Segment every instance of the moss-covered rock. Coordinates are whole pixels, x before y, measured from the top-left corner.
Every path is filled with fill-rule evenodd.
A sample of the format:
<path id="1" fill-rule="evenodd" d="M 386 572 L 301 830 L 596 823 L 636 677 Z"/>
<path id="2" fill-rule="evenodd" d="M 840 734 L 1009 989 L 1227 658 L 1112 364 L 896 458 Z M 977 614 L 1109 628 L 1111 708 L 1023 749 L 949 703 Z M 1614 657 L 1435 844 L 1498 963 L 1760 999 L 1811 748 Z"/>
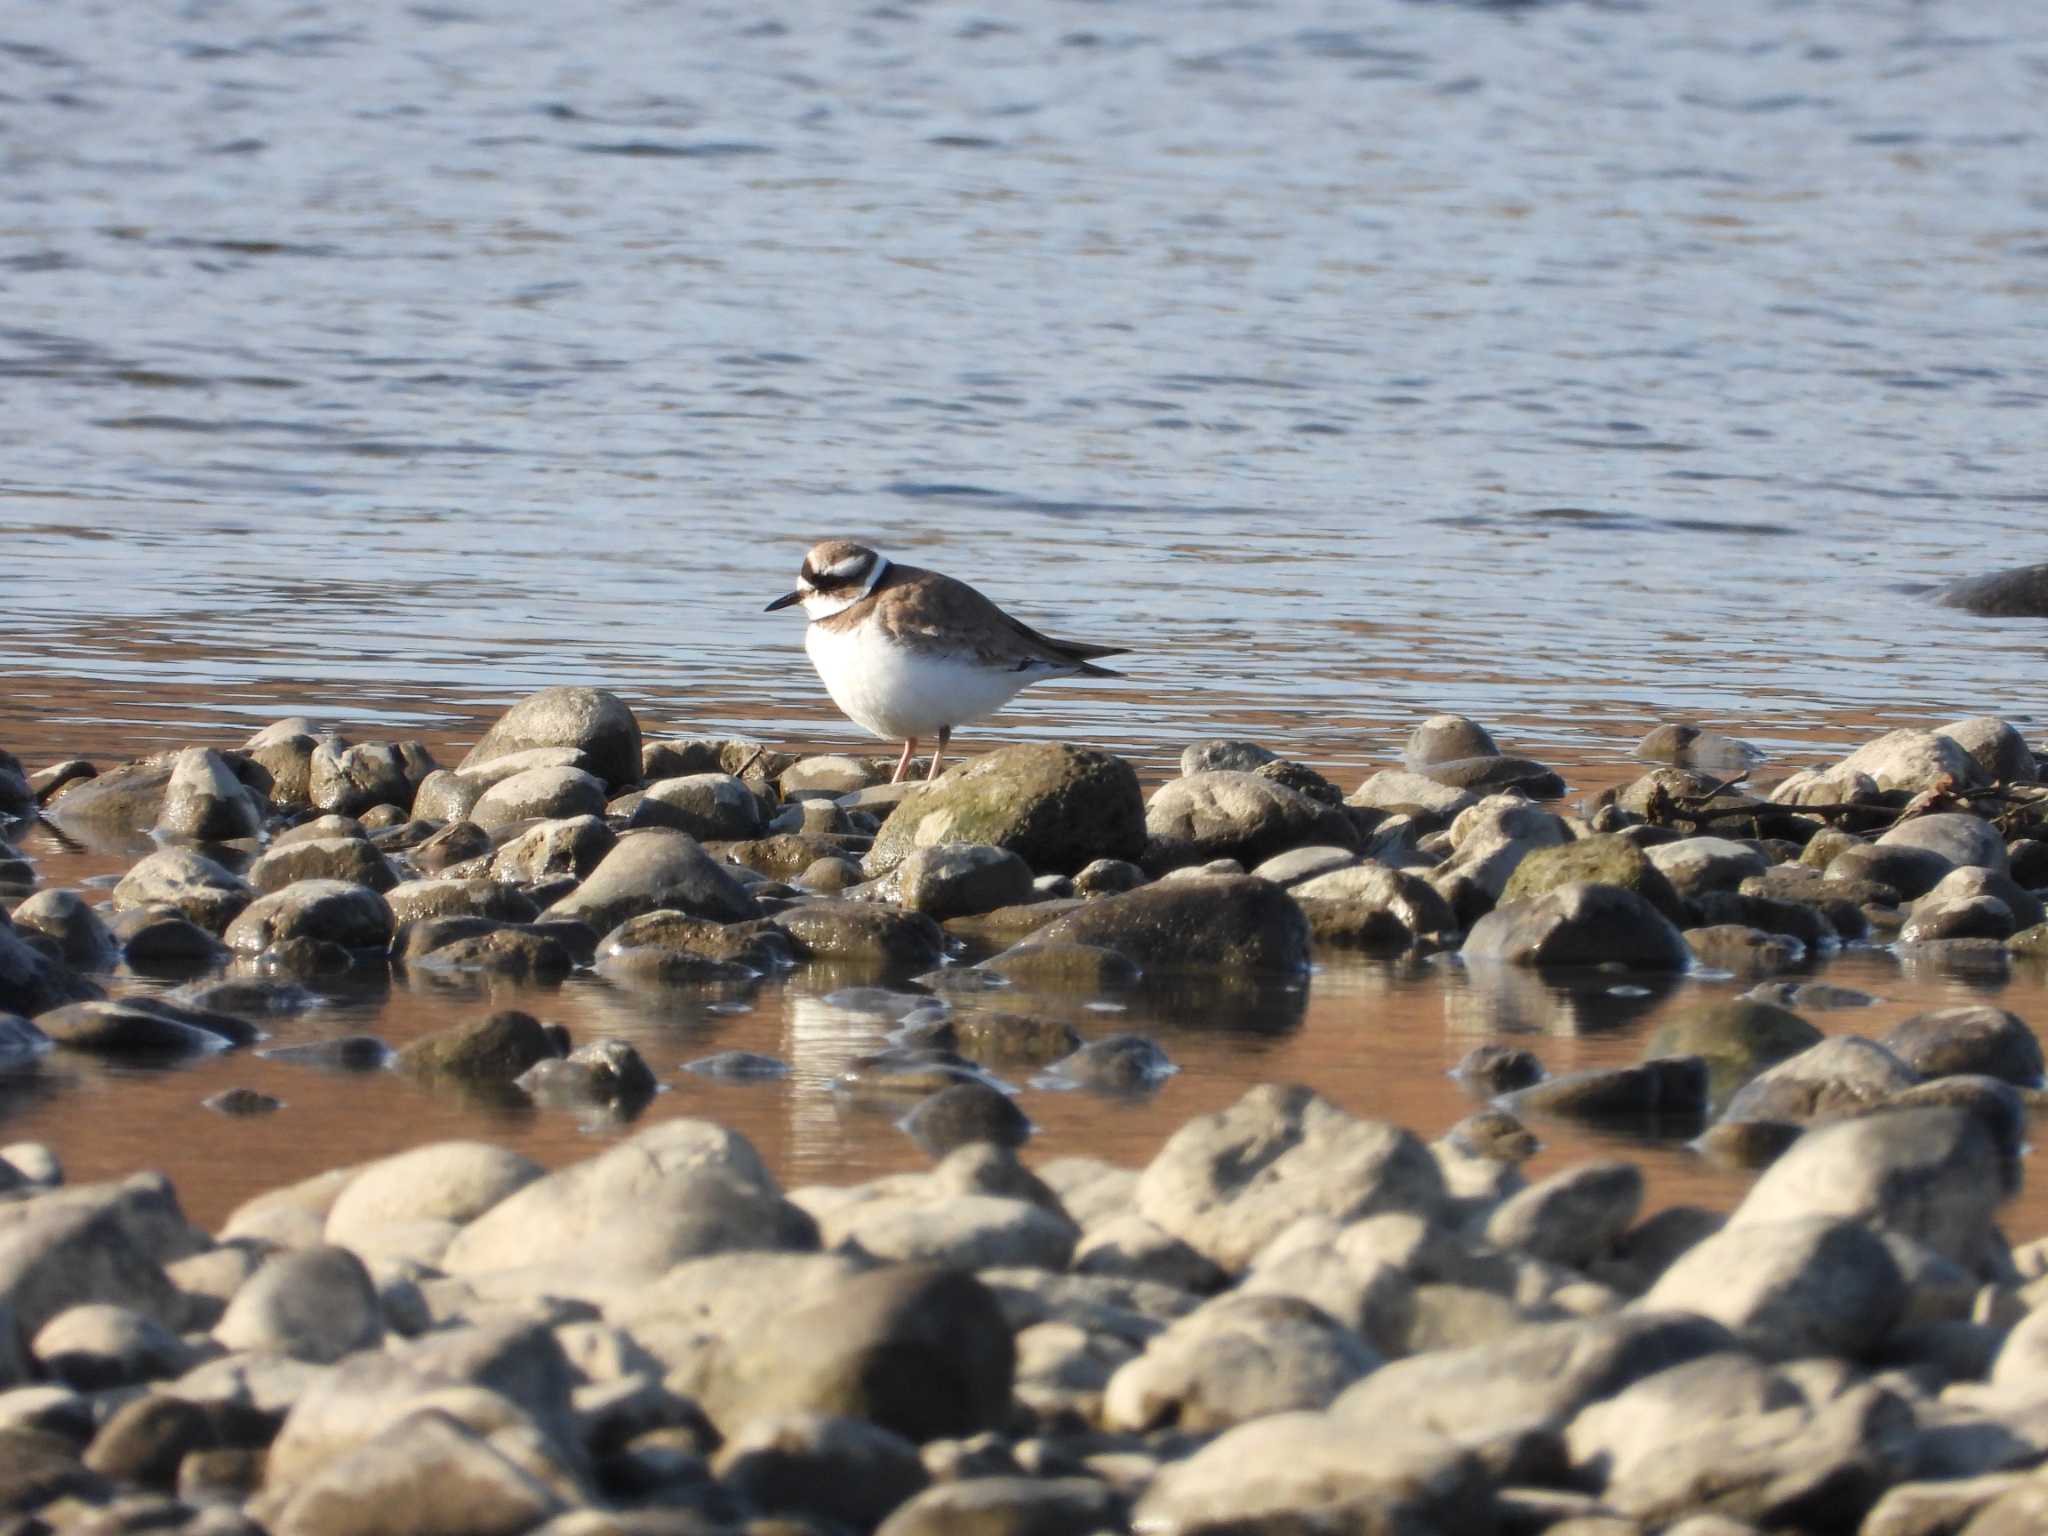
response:
<path id="1" fill-rule="evenodd" d="M 1134 769 L 1122 759 L 1101 751 L 1058 744 L 1025 744 L 997 750 L 962 764 L 903 798 L 881 827 L 865 863 L 870 876 L 885 875 L 915 849 L 950 843 L 982 843 L 1011 850 L 1036 871 L 1071 874 L 1099 857 L 1134 859 L 1145 849 L 1145 808 Z"/>
<path id="2" fill-rule="evenodd" d="M 1501 898 L 1502 904 L 1545 894 L 1573 881 L 1589 881 L 1634 891 L 1680 928 L 1690 921 L 1684 903 L 1669 880 L 1634 842 L 1616 833 L 1585 837 L 1556 847 L 1536 849 L 1522 858 L 1508 879 Z"/>

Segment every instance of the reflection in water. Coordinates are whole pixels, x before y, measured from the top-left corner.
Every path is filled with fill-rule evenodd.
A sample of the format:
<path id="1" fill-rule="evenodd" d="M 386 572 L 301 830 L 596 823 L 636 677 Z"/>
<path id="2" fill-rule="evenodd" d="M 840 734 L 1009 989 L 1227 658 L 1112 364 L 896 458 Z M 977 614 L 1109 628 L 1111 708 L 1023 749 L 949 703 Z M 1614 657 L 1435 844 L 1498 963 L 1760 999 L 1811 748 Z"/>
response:
<path id="1" fill-rule="evenodd" d="M 1569 969 L 1535 970 L 1491 961 L 1466 962 L 1448 971 L 1444 992 L 1445 1024 L 1449 1030 L 1481 1037 L 1525 1033 L 1573 1036 L 1621 1031 L 1640 1021 L 1681 987 L 1681 978 L 1670 974 Z"/>

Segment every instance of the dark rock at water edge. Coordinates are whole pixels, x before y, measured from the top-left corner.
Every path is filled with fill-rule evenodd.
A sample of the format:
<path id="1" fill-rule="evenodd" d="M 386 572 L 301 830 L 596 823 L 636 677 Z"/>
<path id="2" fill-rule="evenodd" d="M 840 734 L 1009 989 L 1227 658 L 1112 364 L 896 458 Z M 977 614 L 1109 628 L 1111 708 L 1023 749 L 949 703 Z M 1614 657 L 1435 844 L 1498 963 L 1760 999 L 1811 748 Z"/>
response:
<path id="1" fill-rule="evenodd" d="M 1306 969 L 1309 959 L 1309 927 L 1299 907 L 1278 887 L 1250 876 L 1171 881 L 1091 901 L 1037 931 L 1035 943 L 1091 945 L 1115 951 L 1143 968 L 1210 967 L 1229 972 L 1292 973 Z"/>
<path id="2" fill-rule="evenodd" d="M 503 1010 L 473 1024 L 458 1026 L 423 1037 L 399 1051 L 396 1063 L 400 1070 L 416 1077 L 449 1079 L 472 1083 L 512 1083 L 537 1063 L 559 1055 L 555 1043 L 537 1019 L 517 1010 Z"/>
<path id="3" fill-rule="evenodd" d="M 99 996 L 99 987 L 34 948 L 9 921 L 0 925 L 0 1010 L 32 1016 L 68 1002 Z"/>
<path id="4" fill-rule="evenodd" d="M 1469 960 L 1544 967 L 1615 965 L 1651 971 L 1684 971 L 1691 963 L 1691 954 L 1678 930 L 1644 898 L 1618 886 L 1573 882 L 1541 896 L 1495 909 L 1477 922 L 1468 934 L 1462 951 Z"/>
<path id="5" fill-rule="evenodd" d="M 1031 1136 L 1031 1122 L 1008 1094 L 981 1082 L 961 1082 L 922 1099 L 903 1120 L 903 1129 L 929 1154 L 937 1159 L 963 1146 L 984 1142 L 1011 1148 L 1022 1146 Z"/>
<path id="6" fill-rule="evenodd" d="M 1939 600 L 1944 606 L 1959 608 L 1982 617 L 2003 618 L 2048 618 L 2048 564 L 2011 568 L 1954 582 L 1942 590 Z"/>

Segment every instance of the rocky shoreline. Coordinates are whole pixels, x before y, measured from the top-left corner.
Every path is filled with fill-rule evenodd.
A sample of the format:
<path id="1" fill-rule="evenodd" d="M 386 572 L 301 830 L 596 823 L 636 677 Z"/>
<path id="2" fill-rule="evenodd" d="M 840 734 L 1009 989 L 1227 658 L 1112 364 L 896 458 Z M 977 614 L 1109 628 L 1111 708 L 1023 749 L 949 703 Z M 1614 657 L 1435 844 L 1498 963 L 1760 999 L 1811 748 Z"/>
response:
<path id="1" fill-rule="evenodd" d="M 0 763 L 0 812 L 137 858 L 106 898 L 38 886 L 33 862 L 0 852 L 0 1053 L 22 1062 L 54 1049 L 145 1062 L 256 1047 L 275 1012 L 376 970 L 550 981 L 588 968 L 618 987 L 693 994 L 804 966 L 837 968 L 892 1029 L 833 1089 L 899 1108 L 931 1171 L 783 1190 L 746 1139 L 703 1119 L 663 1119 L 555 1172 L 484 1141 L 441 1142 L 328 1173 L 247 1202 L 210 1235 L 189 1223 L 161 1175 L 69 1187 L 48 1147 L 0 1148 L 0 1498 L 14 1530 L 500 1533 L 1285 1531 L 1634 1533 L 2027 1531 L 2048 1501 L 2047 1241 L 2000 1232 L 1997 1210 L 2018 1188 L 2043 1054 L 2027 1022 L 1988 1004 L 1916 1014 L 1878 1038 L 1822 1033 L 1806 1015 L 1869 1001 L 1809 977 L 1815 957 L 1871 942 L 1959 976 L 1996 975 L 2048 953 L 2048 788 L 2021 734 L 1996 719 L 1896 733 L 1754 794 L 1743 744 L 1679 727 L 1646 738 L 1640 779 L 1567 812 L 1562 778 L 1453 716 L 1418 726 L 1404 761 L 1348 793 L 1251 742 L 1201 743 L 1148 799 L 1128 762 L 1069 745 L 1012 746 L 959 764 L 931 785 L 880 785 L 876 762 L 720 740 L 645 741 L 629 708 L 599 689 L 550 689 L 519 704 L 453 769 L 415 742 L 350 743 L 289 720 L 231 752 L 193 748 L 117 767 Z M 991 1069 L 1023 1064 L 1116 1092 L 1172 1070 L 1154 1041 L 1047 1024 L 1028 1000 L 1164 989 L 1190 1010 L 1248 1009 L 1334 950 L 1455 964 L 1553 1008 L 1566 978 L 1645 996 L 1705 967 L 1755 983 L 1749 994 L 1664 1017 L 1638 1063 L 1557 1077 L 1505 1039 L 1460 1066 L 1486 1106 L 1432 1140 L 1279 1084 L 1187 1122 L 1143 1169 L 1072 1156 L 1025 1162 L 1031 1124 Z M 451 1091 L 635 1114 L 656 1085 L 638 1051 L 504 1009 L 391 1052 L 369 1035 L 277 1048 L 400 1070 Z M 1531 1182 L 1519 1171 L 1547 1117 L 1627 1124 L 1687 1124 L 1702 1154 L 1761 1172 L 1734 1212 L 1644 1208 L 1641 1170 L 1606 1158 Z M 759 1057 L 692 1063 L 714 1074 L 774 1073 Z M 987 992 L 1020 1001 L 1015 1013 L 953 1007 Z"/>

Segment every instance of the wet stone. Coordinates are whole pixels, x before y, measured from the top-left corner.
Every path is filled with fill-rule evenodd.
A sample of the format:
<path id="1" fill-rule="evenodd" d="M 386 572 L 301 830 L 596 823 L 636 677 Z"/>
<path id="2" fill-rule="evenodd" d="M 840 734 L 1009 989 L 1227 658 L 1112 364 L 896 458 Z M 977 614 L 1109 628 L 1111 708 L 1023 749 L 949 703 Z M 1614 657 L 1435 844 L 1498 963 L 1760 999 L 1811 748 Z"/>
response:
<path id="1" fill-rule="evenodd" d="M 474 824 L 467 821 L 484 787 L 475 780 L 446 769 L 437 769 L 422 780 L 415 793 L 412 805 L 414 814 L 424 819 L 446 823 L 450 827 Z M 437 854 L 435 867 L 454 861 Z M 472 852 L 461 857 L 475 857 Z"/>
<path id="2" fill-rule="evenodd" d="M 969 1144 L 986 1143 L 1015 1148 L 1028 1141 L 1032 1128 L 1029 1119 L 1010 1096 L 981 1082 L 960 1082 L 922 1099 L 904 1119 L 903 1128 L 928 1155 L 938 1158 Z"/>
<path id="3" fill-rule="evenodd" d="M 406 925 L 425 919 L 452 916 L 483 917 L 506 923 L 528 923 L 539 915 L 534 902 L 516 887 L 493 879 L 417 879 L 391 887 L 384 892 L 396 923 Z"/>
<path id="4" fill-rule="evenodd" d="M 1851 1035 L 1828 1038 L 1766 1070 L 1746 1084 L 1727 1104 L 1726 1117 L 1731 1120 L 1756 1119 L 1800 1122 L 1835 1117 L 1883 1100 L 1920 1082 L 1920 1076 L 1884 1046 Z"/>
<path id="5" fill-rule="evenodd" d="M 434 769 L 431 758 L 416 743 L 398 744 L 386 742 L 342 746 L 324 743 L 315 747 L 308 766 L 308 800 L 313 808 L 356 817 L 381 804 L 411 807 L 419 781 Z"/>
<path id="6" fill-rule="evenodd" d="M 1456 1075 L 1489 1093 L 1497 1094 L 1529 1086 L 1541 1080 L 1545 1074 L 1541 1061 L 1534 1053 L 1524 1048 L 1488 1044 L 1475 1047 L 1462 1058 L 1454 1070 Z"/>
<path id="7" fill-rule="evenodd" d="M 1429 717 L 1413 728 L 1404 743 L 1403 760 L 1411 768 L 1418 769 L 1442 762 L 1499 755 L 1499 748 L 1485 728 L 1467 717 L 1451 713 Z"/>
<path id="8" fill-rule="evenodd" d="M 94 764 L 85 759 L 69 759 L 58 762 L 26 775 L 25 781 L 33 793 L 37 806 L 46 804 L 66 787 L 76 782 L 95 777 L 98 771 Z"/>
<path id="9" fill-rule="evenodd" d="M 1722 779 L 1733 778 L 1763 760 L 1764 754 L 1750 743 L 1690 724 L 1672 723 L 1655 727 L 1637 743 L 1633 754 L 1642 760 L 1660 762 Z"/>
<path id="10" fill-rule="evenodd" d="M 1962 939 L 1982 939 L 2003 940 L 2016 931 L 2013 911 L 1999 898 L 1987 895 L 1964 898 L 1942 898 L 1931 893 L 1914 905 L 1898 936 L 1900 944 L 1912 945 Z"/>
<path id="11" fill-rule="evenodd" d="M 397 875 L 383 855 L 364 839 L 349 837 L 299 839 L 283 846 L 275 846 L 249 866 L 248 883 L 257 893 L 273 894 L 299 881 L 315 879 L 346 882 L 386 892 L 398 883 Z"/>
<path id="12" fill-rule="evenodd" d="M 632 918 L 607 933 L 597 945 L 598 954 L 607 956 L 635 949 L 651 948 L 678 951 L 711 960 L 733 961 L 765 975 L 794 963 L 796 953 L 786 933 L 768 922 L 721 923 L 665 908 Z"/>
<path id="13" fill-rule="evenodd" d="M 1309 953 L 1307 925 L 1298 906 L 1277 887 L 1252 877 L 1236 876 L 1161 883 L 1126 893 L 1089 900 L 1036 932 L 1036 942 L 1094 945 L 1114 950 L 1143 968 L 1212 967 L 1238 972 L 1299 972 L 1307 968 Z"/>
<path id="14" fill-rule="evenodd" d="M 255 954 L 288 940 L 305 939 L 351 949 L 385 950 L 395 928 L 390 908 L 381 895 L 365 887 L 332 880 L 302 880 L 278 892 L 258 897 L 229 926 L 224 937 L 229 947 L 242 954 Z"/>
<path id="15" fill-rule="evenodd" d="M 19 762 L 10 757 L 0 760 L 0 824 L 9 820 L 26 821 L 34 814 L 42 800 L 46 798 L 22 771 Z"/>
<path id="16" fill-rule="evenodd" d="M 1090 1042 L 1052 1064 L 1044 1080 L 1058 1086 L 1075 1087 L 1115 1094 L 1128 1094 L 1148 1092 L 1177 1070 L 1167 1053 L 1155 1042 L 1141 1035 L 1120 1033 Z"/>
<path id="17" fill-rule="evenodd" d="M 559 1054 L 544 1028 L 531 1015 L 515 1010 L 503 1010 L 478 1021 L 430 1034 L 404 1047 L 397 1056 L 397 1067 L 410 1075 L 475 1083 L 511 1083 L 536 1063 Z"/>
<path id="18" fill-rule="evenodd" d="M 493 844 L 489 833 L 466 818 L 468 810 L 467 805 L 457 814 L 441 818 L 448 823 L 409 850 L 412 863 L 424 876 L 436 875 L 454 865 L 486 856 L 493 852 Z"/>
<path id="19" fill-rule="evenodd" d="M 1827 1011 L 1867 1007 L 1881 1000 L 1870 993 L 1829 983 L 1762 982 L 1743 994 L 1740 1000 L 1764 1003 L 1790 1011 Z"/>
<path id="20" fill-rule="evenodd" d="M 1914 900 L 1929 893 L 1955 866 L 1952 861 L 1932 849 L 1901 843 L 1887 845 L 1857 844 L 1843 849 L 1828 866 L 1825 873 L 1828 883 L 1847 888 L 1880 887 L 1895 893 L 1899 899 Z"/>
<path id="21" fill-rule="evenodd" d="M 470 809 L 467 817 L 485 830 L 495 832 L 535 820 L 564 820 L 584 816 L 601 816 L 605 810 L 604 784 L 596 776 L 568 766 L 527 769 L 487 788 Z"/>
<path id="22" fill-rule="evenodd" d="M 894 871 L 903 907 L 938 920 L 981 913 L 1029 900 L 1032 892 L 1032 871 L 1022 858 L 1010 850 L 981 844 L 961 843 L 922 847 L 908 854 Z"/>
<path id="23" fill-rule="evenodd" d="M 1147 877 L 1138 865 L 1124 860 L 1104 858 L 1091 861 L 1073 875 L 1074 894 L 1082 897 L 1115 894 L 1134 889 L 1146 883 Z"/>
<path id="24" fill-rule="evenodd" d="M 107 1056 L 161 1056 L 216 1051 L 253 1039 L 254 1031 L 240 1021 L 180 1009 L 156 999 L 131 998 L 118 1001 L 89 1001 L 74 1003 L 36 1016 L 37 1025 L 57 1046 Z"/>
<path id="25" fill-rule="evenodd" d="M 1435 762 L 1417 769 L 1420 774 L 1442 785 L 1463 791 L 1490 794 L 1511 789 L 1533 800 L 1555 800 L 1567 793 L 1567 784 L 1555 771 L 1538 761 L 1507 755 L 1493 755 Z"/>
<path id="26" fill-rule="evenodd" d="M 965 1056 L 978 1061 L 1043 1064 L 1068 1056 L 1082 1045 L 1078 1033 L 1066 1022 L 1008 1011 L 969 1012 L 956 1019 L 951 1026 L 952 1045 Z"/>
<path id="27" fill-rule="evenodd" d="M 547 1058 L 533 1064 L 514 1081 L 536 1102 L 552 1105 L 596 1105 L 632 1108 L 646 1104 L 654 1095 L 658 1086 L 655 1076 L 637 1050 L 628 1042 L 605 1038 L 577 1048 L 562 1058 Z"/>
<path id="28" fill-rule="evenodd" d="M 683 833 L 651 829 L 622 836 L 572 894 L 558 901 L 543 915 L 580 921 L 603 933 L 632 917 L 656 910 L 671 909 L 718 921 L 742 921 L 759 915 L 756 903 L 728 873 L 715 863 L 696 840 Z"/>
<path id="29" fill-rule="evenodd" d="M 1426 880 L 1410 871 L 1368 862 L 1314 876 L 1292 887 L 1290 893 L 1309 915 L 1321 938 L 1327 926 L 1326 913 L 1337 919 L 1348 914 L 1353 923 L 1365 921 L 1367 913 L 1382 912 L 1396 920 L 1405 932 L 1437 942 L 1449 942 L 1459 927 L 1456 915 L 1441 893 Z"/>
<path id="30" fill-rule="evenodd" d="M 1470 1155 L 1502 1163 L 1520 1163 L 1540 1149 L 1541 1143 L 1517 1116 L 1505 1108 L 1489 1105 L 1460 1120 L 1446 1131 L 1444 1139 Z"/>
<path id="31" fill-rule="evenodd" d="M 79 970 L 90 971 L 109 969 L 119 958 L 119 946 L 95 911 L 73 890 L 49 890 L 32 895 L 13 910 L 12 921 L 18 929 L 34 930 L 52 941 L 65 964 Z"/>
<path id="32" fill-rule="evenodd" d="M 528 883 L 565 875 L 581 880 L 593 873 L 616 846 L 619 838 L 598 816 L 587 815 L 546 822 L 527 829 L 500 846 L 490 859 L 489 874 L 495 880 Z"/>
<path id="33" fill-rule="evenodd" d="M 242 784 L 220 752 L 191 747 L 175 754 L 154 830 L 162 838 L 204 842 L 226 842 L 253 836 L 261 829 L 262 813 L 255 799 Z"/>
<path id="34" fill-rule="evenodd" d="M 460 915 L 417 918 L 406 922 L 395 933 L 388 952 L 392 961 L 409 963 L 459 939 L 495 932 L 507 925 L 494 918 Z"/>
<path id="35" fill-rule="evenodd" d="M 121 946 L 126 963 L 132 970 L 147 974 L 166 972 L 183 975 L 213 963 L 227 952 L 211 932 L 190 922 L 171 908 L 153 905 L 115 912 L 108 925 L 110 933 Z"/>
<path id="36" fill-rule="evenodd" d="M 249 883 L 221 864 L 190 849 L 165 849 L 147 856 L 129 869 L 112 891 L 111 904 L 115 912 L 139 907 L 169 907 L 209 933 L 219 935 L 253 898 L 255 893 Z"/>
<path id="37" fill-rule="evenodd" d="M 1312 800 L 1330 807 L 1340 807 L 1343 801 L 1343 794 L 1336 784 L 1303 763 L 1282 759 L 1261 765 L 1253 770 L 1254 776 L 1266 779 L 1306 795 Z M 1358 825 L 1353 818 L 1347 817 L 1356 832 Z"/>
<path id="38" fill-rule="evenodd" d="M 1723 924 L 1685 930 L 1683 936 L 1695 959 L 1704 967 L 1729 972 L 1740 981 L 1774 975 L 1799 967 L 1806 957 L 1805 944 L 1787 935 L 1772 934 L 1741 924 Z"/>
<path id="39" fill-rule="evenodd" d="M 1546 1114 L 1597 1121 L 1651 1116 L 1693 1117 L 1705 1113 L 1708 1101 L 1709 1075 L 1706 1061 L 1697 1056 L 1658 1057 L 1634 1067 L 1588 1070 L 1549 1079 L 1505 1096 L 1504 1105 L 1519 1114 Z"/>
<path id="40" fill-rule="evenodd" d="M 739 778 L 723 773 L 704 773 L 667 778 L 649 783 L 633 816 L 633 825 L 669 827 L 705 841 L 748 839 L 759 836 L 764 828 L 760 802 Z"/>
<path id="41" fill-rule="evenodd" d="M 1678 930 L 1643 897 L 1617 886 L 1572 882 L 1546 894 L 1495 909 L 1473 926 L 1462 949 L 1469 961 L 1491 961 L 1536 967 L 1610 965 L 1649 970 L 1683 971 L 1692 959 Z"/>
<path id="42" fill-rule="evenodd" d="M 801 903 L 777 915 L 776 924 L 794 941 L 800 953 L 811 959 L 863 960 L 928 967 L 944 957 L 943 932 L 924 914 L 898 912 L 846 900 L 821 900 Z"/>
<path id="43" fill-rule="evenodd" d="M 1291 848 L 1312 844 L 1356 848 L 1358 835 L 1341 810 L 1256 773 L 1210 771 L 1164 783 L 1146 807 L 1147 844 L 1140 863 L 1152 875 L 1221 858 L 1235 859 L 1247 868 Z"/>
<path id="44" fill-rule="evenodd" d="M 1988 1005 L 1972 1005 L 1917 1013 L 1895 1025 L 1881 1042 L 1924 1078 L 1961 1073 L 1985 1074 L 2026 1088 L 2040 1084 L 2044 1071 L 2043 1052 L 2036 1034 L 2016 1014 Z"/>
<path id="45" fill-rule="evenodd" d="M 2037 895 L 2027 889 L 2009 873 L 1980 867 L 1965 867 L 1953 870 L 1941 880 L 1929 894 L 1931 900 L 1952 899 L 1967 900 L 1983 896 L 1995 897 L 2008 908 L 2017 927 L 2023 928 L 2048 920 L 2048 909 Z"/>
<path id="46" fill-rule="evenodd" d="M 250 1117 L 271 1114 L 284 1107 L 282 1100 L 261 1091 L 245 1087 L 234 1087 L 210 1095 L 201 1101 L 201 1106 L 213 1112 L 232 1117 Z"/>
<path id="47" fill-rule="evenodd" d="M 44 814 L 61 825 L 103 834 L 149 831 L 159 818 L 172 772 L 173 753 L 108 768 L 94 777 L 76 779 L 52 796 L 44 808 Z"/>
<path id="48" fill-rule="evenodd" d="M 515 927 L 500 927 L 489 932 L 456 938 L 411 958 L 409 963 L 426 970 L 483 974 L 518 981 L 549 983 L 563 981 L 575 967 L 574 957 L 561 943 L 548 934 Z"/>

